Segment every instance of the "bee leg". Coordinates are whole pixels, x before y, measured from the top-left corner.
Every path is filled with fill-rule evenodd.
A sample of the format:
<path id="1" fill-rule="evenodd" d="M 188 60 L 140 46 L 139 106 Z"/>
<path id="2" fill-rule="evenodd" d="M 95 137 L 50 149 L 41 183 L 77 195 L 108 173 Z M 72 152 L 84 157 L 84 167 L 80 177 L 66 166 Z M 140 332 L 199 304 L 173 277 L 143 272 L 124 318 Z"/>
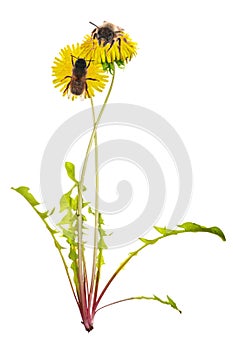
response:
<path id="1" fill-rule="evenodd" d="M 118 47 L 120 51 L 121 45 L 121 39 L 119 38 L 117 39 L 113 39 L 111 44 L 108 50 L 107 49 L 107 53 L 112 47 L 117 40 L 118 42 Z"/>
<path id="2" fill-rule="evenodd" d="M 89 62 L 86 68 L 88 69 L 90 65 L 90 63 L 94 61 L 95 60 L 89 60 Z"/>
<path id="3" fill-rule="evenodd" d="M 85 83 L 85 87 L 86 93 L 89 98 L 91 97 L 88 91 L 88 87 L 87 83 Z M 97 81 L 99 80 L 92 78 L 86 78 L 86 80 Z"/>
<path id="4" fill-rule="evenodd" d="M 61 81 L 65 80 L 67 78 L 72 78 L 72 76 L 65 76 Z"/>
<path id="5" fill-rule="evenodd" d="M 65 95 L 68 90 L 70 86 L 70 83 L 72 82 L 69 82 L 66 87 L 64 91 L 63 92 L 63 97 Z"/>
<path id="6" fill-rule="evenodd" d="M 71 55 L 72 66 L 74 66 L 75 62 L 74 64 L 74 57 L 77 61 L 77 57 L 72 54 Z"/>
<path id="7" fill-rule="evenodd" d="M 120 52 L 121 49 L 121 38 L 118 38 L 117 40 L 118 42 L 118 46 Z"/>
<path id="8" fill-rule="evenodd" d="M 88 97 L 89 99 L 91 97 L 88 91 L 88 86 L 86 82 L 85 84 L 85 90 Z M 87 79 L 86 78 L 86 80 L 87 80 Z"/>
<path id="9" fill-rule="evenodd" d="M 113 39 L 109 48 L 107 51 L 107 52 L 111 49 L 114 44 L 116 40 L 114 39 Z"/>

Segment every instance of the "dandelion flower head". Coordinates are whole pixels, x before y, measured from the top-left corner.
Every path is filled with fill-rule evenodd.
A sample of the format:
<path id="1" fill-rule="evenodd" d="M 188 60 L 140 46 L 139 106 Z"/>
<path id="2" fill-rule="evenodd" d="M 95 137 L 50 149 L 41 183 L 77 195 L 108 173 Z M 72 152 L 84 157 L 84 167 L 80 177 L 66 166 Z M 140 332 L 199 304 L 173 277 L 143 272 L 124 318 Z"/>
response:
<path id="1" fill-rule="evenodd" d="M 129 35 L 120 27 L 108 22 L 104 22 L 102 26 L 98 26 L 90 22 L 92 24 L 96 27 L 93 31 L 91 35 L 86 35 L 83 42 L 81 46 L 82 53 L 85 58 L 88 59 L 94 60 L 95 62 L 102 63 L 104 70 L 111 70 L 112 65 L 115 63 L 121 68 L 133 58 L 137 53 L 137 43 L 132 41 Z"/>
<path id="2" fill-rule="evenodd" d="M 55 57 L 54 62 L 52 69 L 52 74 L 54 77 L 53 83 L 56 88 L 60 88 L 60 90 L 64 96 L 72 97 L 72 101 L 80 95 L 85 98 L 89 98 L 94 96 L 95 90 L 101 92 L 102 92 L 108 80 L 108 77 L 105 73 L 101 64 L 98 63 L 91 60 L 88 61 L 86 57 L 84 58 L 82 55 L 81 49 L 79 44 L 74 44 L 70 46 L 68 45 L 64 48 L 60 50 L 59 57 Z M 77 81 L 75 83 L 79 90 L 83 90 L 82 94 L 75 94 L 71 92 L 72 76 L 74 71 L 74 67 L 77 60 L 84 63 L 83 74 L 78 79 L 74 77 L 72 79 Z"/>

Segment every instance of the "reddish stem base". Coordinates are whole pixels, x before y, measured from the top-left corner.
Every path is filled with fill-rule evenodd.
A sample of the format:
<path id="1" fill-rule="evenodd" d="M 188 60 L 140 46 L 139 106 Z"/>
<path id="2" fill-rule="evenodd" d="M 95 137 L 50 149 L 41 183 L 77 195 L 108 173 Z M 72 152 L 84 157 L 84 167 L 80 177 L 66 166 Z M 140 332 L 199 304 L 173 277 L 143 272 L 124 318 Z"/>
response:
<path id="1" fill-rule="evenodd" d="M 94 326 L 93 328 L 93 321 L 94 321 L 92 317 L 92 320 L 90 316 L 88 317 L 86 317 L 88 318 L 84 320 L 84 318 L 81 323 L 83 324 L 85 328 L 88 333 L 93 330 Z"/>

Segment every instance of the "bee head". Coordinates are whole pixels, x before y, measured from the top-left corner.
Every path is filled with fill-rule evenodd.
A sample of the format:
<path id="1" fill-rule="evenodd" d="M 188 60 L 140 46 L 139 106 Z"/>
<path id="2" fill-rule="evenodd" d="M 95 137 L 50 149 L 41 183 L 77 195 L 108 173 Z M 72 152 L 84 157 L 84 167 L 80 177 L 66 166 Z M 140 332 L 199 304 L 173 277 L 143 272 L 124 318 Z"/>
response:
<path id="1" fill-rule="evenodd" d="M 86 61 L 84 59 L 78 58 L 75 63 L 75 68 L 78 69 L 82 69 L 86 68 Z"/>
<path id="2" fill-rule="evenodd" d="M 99 43 L 99 46 L 103 40 L 104 43 L 104 46 L 109 43 L 111 43 L 114 37 L 114 31 L 107 27 L 101 27 L 103 28 L 99 28 L 97 32 L 97 39 Z"/>

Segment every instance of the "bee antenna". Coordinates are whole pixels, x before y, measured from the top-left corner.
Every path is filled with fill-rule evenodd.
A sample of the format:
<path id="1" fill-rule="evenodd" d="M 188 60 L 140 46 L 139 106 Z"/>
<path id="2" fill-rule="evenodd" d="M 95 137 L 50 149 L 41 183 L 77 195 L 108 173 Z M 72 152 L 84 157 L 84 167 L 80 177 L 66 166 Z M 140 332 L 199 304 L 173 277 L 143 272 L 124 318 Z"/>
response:
<path id="1" fill-rule="evenodd" d="M 88 22 L 93 25 L 97 28 L 99 29 L 99 27 L 95 24 L 92 22 Z"/>

